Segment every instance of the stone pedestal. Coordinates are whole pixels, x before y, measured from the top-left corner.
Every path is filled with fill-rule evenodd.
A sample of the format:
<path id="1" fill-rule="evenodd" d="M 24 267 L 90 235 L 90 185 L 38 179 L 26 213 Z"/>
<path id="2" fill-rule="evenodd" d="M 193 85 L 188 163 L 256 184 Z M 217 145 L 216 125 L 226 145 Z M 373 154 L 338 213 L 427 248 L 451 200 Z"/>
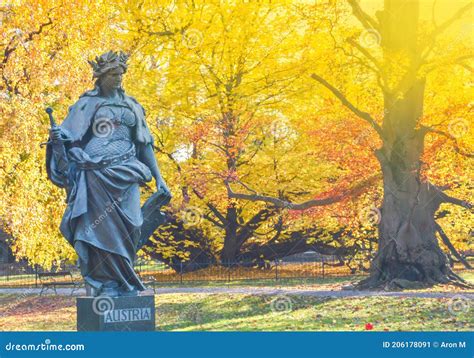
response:
<path id="1" fill-rule="evenodd" d="M 118 297 L 108 297 L 104 296 L 92 297 L 78 297 L 76 302 L 77 310 L 77 331 L 155 331 L 155 307 L 153 295 L 142 296 L 128 297 L 124 296 Z"/>

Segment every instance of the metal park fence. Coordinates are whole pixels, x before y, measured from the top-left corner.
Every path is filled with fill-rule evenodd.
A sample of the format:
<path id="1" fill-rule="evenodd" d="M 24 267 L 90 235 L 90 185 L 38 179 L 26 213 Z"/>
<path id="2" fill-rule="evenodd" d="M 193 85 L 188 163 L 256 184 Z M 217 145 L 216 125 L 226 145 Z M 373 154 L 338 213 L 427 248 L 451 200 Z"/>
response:
<path id="1" fill-rule="evenodd" d="M 2 263 L 0 266 L 0 288 L 5 287 L 40 287 L 39 273 L 52 272 L 67 271 L 79 276 L 80 277 L 79 269 L 73 265 L 62 265 L 58 267 L 55 267 L 50 270 L 44 270 L 36 266 L 30 266 L 24 263 Z"/>
<path id="2" fill-rule="evenodd" d="M 145 283 L 157 286 L 161 284 L 190 284 L 198 282 L 230 282 L 241 281 L 272 280 L 276 281 L 288 279 L 311 279 L 351 275 L 349 268 L 340 265 L 339 261 L 332 257 L 320 257 L 316 260 L 276 260 L 268 263 L 263 267 L 244 267 L 236 263 L 227 265 L 216 265 L 202 264 L 193 262 L 193 271 L 189 272 L 185 262 L 174 269 L 161 262 L 137 262 L 135 269 Z M 39 274 L 45 272 L 56 272 L 65 271 L 70 272 L 77 281 L 82 280 L 78 266 L 64 265 L 48 270 L 44 270 L 38 267 L 32 267 L 25 264 L 13 263 L 15 264 L 0 264 L 0 287 L 41 287 Z"/>
<path id="3" fill-rule="evenodd" d="M 280 260 L 269 262 L 266 266 L 261 268 L 255 267 L 245 267 L 239 264 L 217 265 L 209 266 L 206 264 L 202 264 L 202 268 L 191 272 L 186 272 L 185 266 L 176 270 L 171 269 L 162 264 L 158 267 L 154 265 L 139 265 L 135 268 L 145 282 L 166 283 L 218 282 L 224 282 L 262 280 L 309 279 L 351 275 L 350 269 L 344 266 L 336 266 L 340 263 L 333 258 L 327 259 L 319 261 L 293 261 L 289 262 Z M 194 268 L 199 267 L 199 264 L 193 263 Z"/>

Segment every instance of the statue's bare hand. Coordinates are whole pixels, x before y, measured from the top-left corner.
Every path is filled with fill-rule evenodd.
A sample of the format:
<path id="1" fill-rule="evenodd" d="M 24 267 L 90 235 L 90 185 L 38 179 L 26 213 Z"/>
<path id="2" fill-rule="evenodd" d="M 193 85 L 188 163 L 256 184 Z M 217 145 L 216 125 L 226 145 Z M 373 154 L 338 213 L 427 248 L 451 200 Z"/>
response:
<path id="1" fill-rule="evenodd" d="M 162 181 L 158 180 L 157 183 L 157 192 L 161 192 L 165 194 L 165 195 L 170 197 L 172 196 L 170 191 L 166 184 Z"/>

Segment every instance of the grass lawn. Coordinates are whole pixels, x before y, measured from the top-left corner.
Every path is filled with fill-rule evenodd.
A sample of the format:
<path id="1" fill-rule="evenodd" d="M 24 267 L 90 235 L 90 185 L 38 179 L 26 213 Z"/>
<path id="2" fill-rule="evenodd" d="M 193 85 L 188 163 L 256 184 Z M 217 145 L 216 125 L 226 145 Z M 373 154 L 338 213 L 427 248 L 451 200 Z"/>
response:
<path id="1" fill-rule="evenodd" d="M 320 278 L 309 278 L 305 279 L 297 278 L 292 278 L 275 280 L 270 279 L 250 280 L 236 280 L 228 282 L 224 281 L 198 281 L 178 283 L 171 283 L 161 282 L 156 284 L 156 288 L 192 287 L 271 287 L 276 289 L 281 288 L 288 288 L 314 290 L 339 290 L 348 285 L 356 283 L 368 276 L 358 275 L 351 275 L 347 276 L 339 276 Z M 450 285 L 436 285 L 436 286 L 424 289 L 410 290 L 405 290 L 405 292 L 465 292 L 465 289 Z M 463 278 L 474 285 L 474 272 L 465 271 L 457 273 Z"/>
<path id="2" fill-rule="evenodd" d="M 157 329 L 162 331 L 207 330 L 265 331 L 302 330 L 330 331 L 335 330 L 360 331 L 366 330 L 366 324 L 372 325 L 374 330 L 406 331 L 411 330 L 420 330 L 449 331 L 474 329 L 474 303 L 463 300 L 459 309 L 453 314 L 449 309 L 452 300 L 429 298 L 359 297 L 342 298 L 312 297 L 298 295 L 284 296 L 274 296 L 234 294 L 206 294 L 174 293 L 155 295 Z M 43 296 L 20 294 L 0 294 L 0 331 L 24 330 L 25 331 L 42 330 L 75 331 L 76 314 L 75 297 L 47 295 Z M 161 284 L 156 287 L 223 286 L 255 287 L 269 286 L 275 288 L 299 288 L 321 290 L 340 290 L 342 286 L 360 280 L 364 276 L 344 276 L 310 279 L 259 280 L 245 281 L 187 283 L 183 285 L 175 284 Z M 459 288 L 444 285 L 420 291 L 463 292 Z M 474 273 L 465 271 L 459 274 L 465 279 L 474 283 Z"/>
<path id="3" fill-rule="evenodd" d="M 255 331 L 313 330 L 320 331 L 345 330 L 350 331 L 366 331 L 366 324 L 371 324 L 374 330 L 407 331 L 412 330 L 457 331 L 474 329 L 474 318 L 472 304 L 470 308 L 451 314 L 448 308 L 451 301 L 446 299 L 375 297 L 361 298 L 328 298 L 297 296 L 273 296 L 226 294 L 179 294 L 156 295 L 157 330 L 164 331 L 220 330 Z M 0 331 L 25 330 L 61 330 L 68 331 L 75 330 L 75 298 L 63 296 L 33 296 L 5 294 L 0 296 Z"/>

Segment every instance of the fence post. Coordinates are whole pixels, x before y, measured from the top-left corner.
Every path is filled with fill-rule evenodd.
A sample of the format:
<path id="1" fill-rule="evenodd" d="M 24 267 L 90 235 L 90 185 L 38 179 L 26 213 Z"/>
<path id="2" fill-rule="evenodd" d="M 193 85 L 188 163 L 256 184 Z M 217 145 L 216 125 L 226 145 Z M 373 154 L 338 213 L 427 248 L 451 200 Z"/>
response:
<path id="1" fill-rule="evenodd" d="M 325 266 L 324 255 L 322 258 L 322 277 L 324 280 L 325 276 Z"/>
<path id="2" fill-rule="evenodd" d="M 180 282 L 182 285 L 183 281 L 183 265 L 181 261 L 180 263 Z"/>
<path id="3" fill-rule="evenodd" d="M 39 287 L 38 286 L 38 266 L 39 265 L 35 264 L 35 288 Z"/>
<path id="4" fill-rule="evenodd" d="M 278 278 L 278 259 L 275 259 L 275 279 L 277 282 Z"/>
<path id="5" fill-rule="evenodd" d="M 228 282 L 230 282 L 231 276 L 230 269 L 231 271 L 231 266 L 230 264 L 227 268 L 228 274 Z"/>

